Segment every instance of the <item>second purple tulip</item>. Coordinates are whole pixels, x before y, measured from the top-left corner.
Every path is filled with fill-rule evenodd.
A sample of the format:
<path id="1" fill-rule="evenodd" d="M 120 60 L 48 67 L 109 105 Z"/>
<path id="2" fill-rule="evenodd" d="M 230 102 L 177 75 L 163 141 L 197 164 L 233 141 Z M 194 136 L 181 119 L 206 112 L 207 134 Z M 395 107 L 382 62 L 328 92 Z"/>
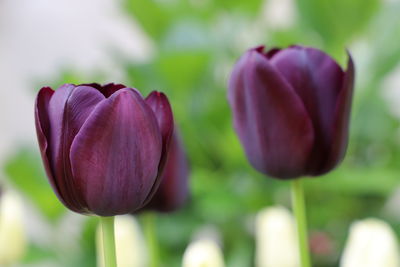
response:
<path id="1" fill-rule="evenodd" d="M 235 65 L 230 79 L 228 96 L 233 114 L 234 125 L 249 160 L 256 169 L 272 177 L 283 179 L 297 178 L 303 176 L 315 176 L 324 174 L 333 168 L 343 159 L 347 144 L 350 109 L 353 91 L 354 75 L 354 66 L 350 54 L 348 60 L 346 72 L 328 55 L 317 49 L 299 46 L 294 46 L 284 49 L 272 49 L 264 52 L 264 46 L 248 50 Z"/>

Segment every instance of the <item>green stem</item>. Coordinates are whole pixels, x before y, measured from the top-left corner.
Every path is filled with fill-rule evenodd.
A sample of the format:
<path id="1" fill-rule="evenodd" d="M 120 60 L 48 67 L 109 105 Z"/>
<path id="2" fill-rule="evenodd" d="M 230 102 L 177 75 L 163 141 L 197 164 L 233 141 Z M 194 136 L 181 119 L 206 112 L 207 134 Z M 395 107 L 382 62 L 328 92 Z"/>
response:
<path id="1" fill-rule="evenodd" d="M 143 215 L 144 229 L 145 235 L 147 242 L 148 247 L 150 256 L 150 263 L 149 267 L 158 267 L 159 265 L 159 259 L 160 261 L 159 252 L 158 241 L 156 231 L 156 214 L 151 212 L 149 212 Z"/>
<path id="2" fill-rule="evenodd" d="M 310 267 L 310 261 L 308 239 L 307 226 L 305 205 L 304 194 L 302 184 L 302 179 L 296 179 L 292 181 L 292 206 L 296 219 L 297 226 L 298 240 L 299 249 L 300 253 L 301 267 Z"/>
<path id="3" fill-rule="evenodd" d="M 114 231 L 114 217 L 100 217 L 100 221 L 103 240 L 104 259 L 105 267 L 117 267 L 116 254 Z"/>

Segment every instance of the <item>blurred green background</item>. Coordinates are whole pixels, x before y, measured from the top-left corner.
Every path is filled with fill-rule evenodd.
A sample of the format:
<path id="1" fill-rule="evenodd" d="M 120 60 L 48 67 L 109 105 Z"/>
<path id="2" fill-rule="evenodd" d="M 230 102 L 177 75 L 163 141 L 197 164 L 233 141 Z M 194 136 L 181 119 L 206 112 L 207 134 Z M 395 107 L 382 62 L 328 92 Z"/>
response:
<path id="1" fill-rule="evenodd" d="M 252 169 L 247 160 L 232 127 L 230 110 L 226 98 L 226 86 L 229 73 L 235 61 L 247 48 L 261 44 L 283 47 L 293 44 L 309 45 L 323 49 L 344 65 L 346 61 L 346 47 L 354 57 L 357 73 L 351 123 L 351 136 L 347 156 L 338 168 L 325 177 L 309 179 L 305 182 L 310 236 L 315 232 L 323 232 L 332 244 L 332 249 L 327 252 L 312 254 L 316 266 L 337 266 L 350 225 L 354 220 L 370 217 L 378 217 L 390 223 L 400 238 L 400 134 L 399 130 L 400 98 L 396 90 L 400 90 L 400 1 L 360 0 L 245 0 L 158 0 L 126 0 L 121 3 L 124 15 L 136 21 L 154 44 L 154 55 L 144 62 L 135 62 L 116 56 L 115 60 L 124 66 L 124 83 L 137 88 L 145 95 L 152 90 L 161 90 L 167 94 L 172 104 L 176 120 L 181 130 L 191 164 L 191 197 L 184 209 L 172 214 L 161 215 L 156 219 L 163 266 L 180 266 L 182 255 L 193 234 L 207 224 L 219 231 L 225 259 L 228 267 L 254 266 L 254 241 L 252 226 L 255 214 L 264 207 L 278 204 L 290 207 L 290 183 L 270 179 Z M 63 226 L 71 215 L 56 199 L 44 174 L 36 143 L 18 145 L 2 165 L 6 183 L 19 191 L 47 222 L 45 231 L 57 232 L 61 243 L 72 238 Z M 96 225 L 96 217 L 81 217 L 75 245 L 51 245 L 47 243 L 31 242 L 28 253 L 23 260 L 25 264 L 52 260 L 63 266 L 95 266 L 94 230 Z M 66 69 L 53 77 L 42 77 L 32 82 L 32 107 L 34 93 L 43 85 L 52 84 L 56 89 L 61 83 L 111 82 L 105 74 L 100 72 L 88 75 L 72 69 Z"/>

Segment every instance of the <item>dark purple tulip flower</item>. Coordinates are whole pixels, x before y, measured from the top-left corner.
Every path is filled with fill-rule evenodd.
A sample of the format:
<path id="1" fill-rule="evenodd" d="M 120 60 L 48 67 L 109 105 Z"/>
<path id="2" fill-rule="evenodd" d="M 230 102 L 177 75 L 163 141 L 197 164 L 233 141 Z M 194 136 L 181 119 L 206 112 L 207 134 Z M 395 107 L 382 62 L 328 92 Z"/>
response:
<path id="1" fill-rule="evenodd" d="M 137 90 L 118 84 L 109 84 L 102 86 L 95 84 L 87 84 L 79 85 L 65 84 L 55 91 L 49 87 L 45 87 L 40 90 L 36 99 L 35 114 L 36 128 L 42 157 L 48 178 L 57 196 L 64 205 L 75 212 L 86 214 L 94 214 L 102 216 L 111 216 L 133 212 L 143 207 L 151 198 L 160 183 L 160 176 L 165 160 L 173 130 L 173 117 L 167 97 L 163 93 L 152 92 L 145 100 Z"/>
<path id="2" fill-rule="evenodd" d="M 294 46 L 284 49 L 272 49 L 265 52 L 262 46 L 247 51 L 236 64 L 230 79 L 228 97 L 233 113 L 234 126 L 251 164 L 259 171 L 272 177 L 282 179 L 296 178 L 302 176 L 316 176 L 324 174 L 334 168 L 343 158 L 346 150 L 348 139 L 349 118 L 353 91 L 354 77 L 354 64 L 349 54 L 346 72 L 329 56 L 320 50 L 308 47 Z"/>
<path id="3" fill-rule="evenodd" d="M 144 208 L 144 210 L 153 210 L 161 212 L 171 212 L 181 208 L 184 204 L 188 197 L 188 188 L 189 166 L 187 158 L 182 141 L 175 128 L 174 134 L 173 134 L 169 151 L 165 167 L 162 176 L 160 185 L 152 200 Z"/>

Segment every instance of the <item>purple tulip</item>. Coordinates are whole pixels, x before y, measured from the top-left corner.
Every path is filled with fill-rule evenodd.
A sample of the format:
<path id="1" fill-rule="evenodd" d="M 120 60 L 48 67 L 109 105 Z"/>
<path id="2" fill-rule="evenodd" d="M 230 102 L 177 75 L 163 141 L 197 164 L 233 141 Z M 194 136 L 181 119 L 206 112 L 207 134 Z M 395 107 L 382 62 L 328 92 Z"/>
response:
<path id="1" fill-rule="evenodd" d="M 64 205 L 75 212 L 86 214 L 96 214 L 102 216 L 111 216 L 133 212 L 146 205 L 158 187 L 160 176 L 168 149 L 173 129 L 173 117 L 167 97 L 163 94 L 158 92 L 152 92 L 145 100 L 137 90 L 118 84 L 109 84 L 102 86 L 95 84 L 74 85 L 66 84 L 54 91 L 49 87 L 45 87 L 40 90 L 36 99 L 35 118 L 37 134 L 42 157 L 48 178 L 57 196 Z"/>
<path id="2" fill-rule="evenodd" d="M 144 210 L 155 210 L 161 212 L 172 212 L 182 207 L 187 199 L 188 195 L 188 186 L 189 166 L 188 162 L 182 141 L 175 128 L 175 130 L 172 139 L 166 163 L 163 174 L 162 173 L 161 183 L 157 191 L 151 201 L 144 208 Z"/>
<path id="3" fill-rule="evenodd" d="M 228 97 L 233 113 L 234 126 L 251 164 L 259 171 L 273 177 L 282 179 L 321 175 L 331 170 L 343 159 L 348 141 L 348 128 L 354 81 L 354 64 L 349 54 L 347 70 L 343 71 L 339 65 L 330 57 L 322 51 L 313 48 L 298 46 L 294 46 L 284 49 L 274 49 L 264 52 L 264 46 L 249 50 L 242 56 L 235 66 L 230 79 Z"/>

